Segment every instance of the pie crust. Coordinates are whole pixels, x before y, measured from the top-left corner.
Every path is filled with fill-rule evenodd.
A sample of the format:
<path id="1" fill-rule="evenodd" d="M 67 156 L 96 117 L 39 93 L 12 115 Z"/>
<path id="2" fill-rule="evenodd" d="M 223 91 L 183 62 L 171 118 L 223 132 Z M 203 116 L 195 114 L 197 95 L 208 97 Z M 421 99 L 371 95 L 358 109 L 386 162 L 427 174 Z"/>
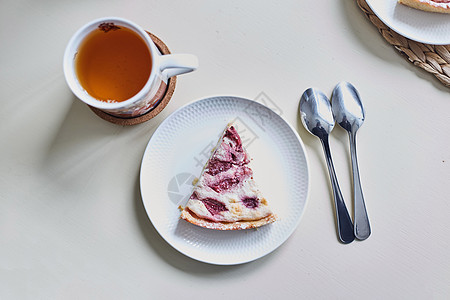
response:
<path id="1" fill-rule="evenodd" d="M 420 10 L 431 12 L 445 13 L 449 14 L 450 12 L 450 0 L 398 0 L 398 3 L 414 8 Z"/>
<path id="2" fill-rule="evenodd" d="M 215 222 L 204 219 L 197 217 L 194 213 L 189 210 L 189 208 L 182 209 L 181 218 L 189 222 L 198 226 L 210 229 L 223 230 L 236 230 L 256 228 L 276 221 L 276 217 L 273 213 L 264 218 L 258 220 L 250 221 L 223 222 Z"/>

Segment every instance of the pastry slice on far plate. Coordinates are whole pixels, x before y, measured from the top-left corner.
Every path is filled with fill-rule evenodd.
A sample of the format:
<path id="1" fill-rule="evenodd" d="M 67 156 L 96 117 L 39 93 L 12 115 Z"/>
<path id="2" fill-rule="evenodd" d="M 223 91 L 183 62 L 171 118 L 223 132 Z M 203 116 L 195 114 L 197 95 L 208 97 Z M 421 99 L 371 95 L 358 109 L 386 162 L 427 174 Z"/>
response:
<path id="1" fill-rule="evenodd" d="M 250 158 L 234 125 L 228 124 L 218 142 L 209 159 L 206 163 L 189 199 L 185 207 L 181 207 L 181 218 L 193 224 L 206 228 L 218 230 L 235 230 L 255 228 L 274 222 L 276 217 L 269 207 L 268 203 L 259 190 L 253 177 L 253 172 L 249 165 Z"/>
<path id="2" fill-rule="evenodd" d="M 450 12 L 450 0 L 398 0 L 398 3 L 414 8 L 420 10 L 431 12 L 445 13 L 449 14 Z"/>

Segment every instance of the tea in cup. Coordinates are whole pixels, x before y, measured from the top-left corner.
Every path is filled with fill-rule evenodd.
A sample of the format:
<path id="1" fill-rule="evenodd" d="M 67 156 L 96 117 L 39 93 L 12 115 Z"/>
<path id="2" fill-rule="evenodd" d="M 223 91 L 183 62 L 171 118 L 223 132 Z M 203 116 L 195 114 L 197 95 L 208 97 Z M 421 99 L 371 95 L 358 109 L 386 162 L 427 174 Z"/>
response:
<path id="1" fill-rule="evenodd" d="M 192 54 L 170 54 L 162 55 L 148 33 L 139 26 L 130 21 L 120 18 L 110 17 L 95 20 L 85 25 L 76 32 L 69 42 L 64 55 L 64 72 L 66 80 L 73 93 L 85 103 L 116 117 L 131 118 L 145 114 L 155 108 L 163 97 L 170 77 L 193 71 L 198 67 L 198 59 Z"/>

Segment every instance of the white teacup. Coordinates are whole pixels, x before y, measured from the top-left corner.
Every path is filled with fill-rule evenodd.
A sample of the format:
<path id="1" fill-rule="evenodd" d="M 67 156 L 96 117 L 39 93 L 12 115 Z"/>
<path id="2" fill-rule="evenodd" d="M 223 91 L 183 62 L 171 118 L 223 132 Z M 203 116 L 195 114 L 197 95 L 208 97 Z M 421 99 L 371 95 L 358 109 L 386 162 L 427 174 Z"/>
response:
<path id="1" fill-rule="evenodd" d="M 142 115 L 150 111 L 157 106 L 163 97 L 167 87 L 167 82 L 170 77 L 196 70 L 198 66 L 198 61 L 196 56 L 189 54 L 172 54 L 162 55 L 147 32 L 139 26 L 130 21 L 121 18 L 113 17 L 108 17 L 95 20 L 85 25 L 76 32 L 71 39 L 68 44 L 65 51 L 63 64 L 65 77 L 68 84 L 73 93 L 81 100 L 87 104 L 114 116 L 125 118 L 130 118 Z M 150 74 L 148 79 L 142 89 L 130 98 L 119 102 L 107 102 L 99 100 L 89 94 L 81 84 L 77 76 L 75 64 L 75 58 L 83 41 L 89 34 L 95 30 L 103 29 L 106 27 L 117 29 L 125 27 L 136 33 L 145 43 L 150 53 L 151 59 Z M 108 30 L 104 31 L 107 35 Z"/>

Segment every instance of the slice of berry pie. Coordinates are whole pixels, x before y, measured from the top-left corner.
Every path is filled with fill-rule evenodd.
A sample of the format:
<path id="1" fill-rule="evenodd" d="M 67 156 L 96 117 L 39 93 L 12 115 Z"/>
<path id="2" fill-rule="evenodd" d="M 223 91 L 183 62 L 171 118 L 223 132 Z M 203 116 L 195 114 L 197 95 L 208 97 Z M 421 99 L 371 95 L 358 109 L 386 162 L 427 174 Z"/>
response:
<path id="1" fill-rule="evenodd" d="M 249 166 L 250 158 L 234 125 L 229 124 L 224 131 L 216 147 L 204 168 L 185 207 L 181 210 L 181 218 L 191 223 L 202 227 L 219 230 L 233 230 L 255 228 L 274 222 L 276 218 L 270 209 L 265 198 L 261 194 L 255 183 L 252 170 Z"/>
<path id="2" fill-rule="evenodd" d="M 399 3 L 417 9 L 432 12 L 446 13 L 450 13 L 450 0 L 398 0 Z"/>

